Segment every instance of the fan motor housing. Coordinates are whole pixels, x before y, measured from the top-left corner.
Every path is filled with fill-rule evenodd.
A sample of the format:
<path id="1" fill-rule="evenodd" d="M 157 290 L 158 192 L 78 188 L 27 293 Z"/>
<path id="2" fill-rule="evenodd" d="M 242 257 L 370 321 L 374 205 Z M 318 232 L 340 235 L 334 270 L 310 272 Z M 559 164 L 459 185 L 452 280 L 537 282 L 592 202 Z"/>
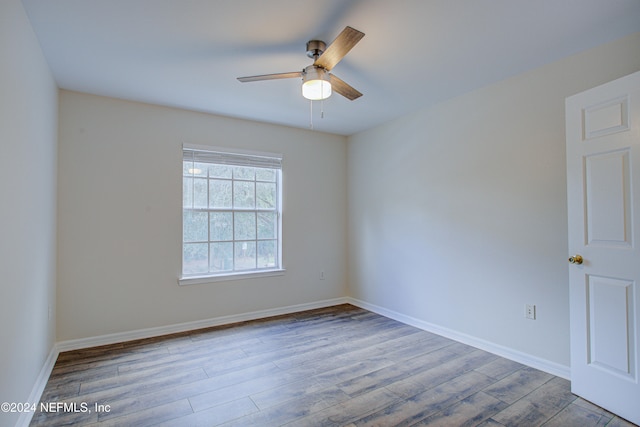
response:
<path id="1" fill-rule="evenodd" d="M 318 40 L 312 40 L 307 43 L 306 47 L 307 51 L 306 53 L 309 58 L 315 59 L 319 57 L 325 50 L 326 46 L 325 42 Z"/>

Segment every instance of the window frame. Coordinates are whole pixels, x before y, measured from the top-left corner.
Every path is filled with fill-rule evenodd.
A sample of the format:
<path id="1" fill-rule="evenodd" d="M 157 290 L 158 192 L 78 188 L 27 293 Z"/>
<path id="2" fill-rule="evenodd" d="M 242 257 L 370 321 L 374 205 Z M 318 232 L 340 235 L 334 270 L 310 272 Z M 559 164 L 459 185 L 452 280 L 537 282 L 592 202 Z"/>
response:
<path id="1" fill-rule="evenodd" d="M 181 175 L 183 187 L 182 194 L 182 228 L 180 246 L 181 250 L 180 273 L 178 280 L 179 285 L 185 285 L 283 275 L 285 271 L 282 253 L 282 158 L 281 154 L 229 148 L 188 144 L 183 144 L 182 150 Z M 184 273 L 184 237 L 185 218 L 188 211 L 207 213 L 207 240 L 200 243 L 207 243 L 208 263 L 211 264 L 211 244 L 216 242 L 212 237 L 210 230 L 211 213 L 220 212 L 230 212 L 233 224 L 236 213 L 247 212 L 255 212 L 257 221 L 260 212 L 274 212 L 276 217 L 276 250 L 277 262 L 273 268 L 260 268 L 256 265 L 256 269 L 230 270 L 225 271 L 188 274 Z M 212 179 L 207 172 L 206 178 L 207 184 L 207 208 L 188 207 L 184 205 L 184 187 L 187 176 L 184 172 L 184 164 L 188 159 L 189 152 L 193 162 L 246 167 L 273 169 L 276 173 L 275 181 L 276 189 L 276 205 L 274 209 L 259 208 L 256 199 L 254 208 L 237 207 L 233 206 L 226 208 L 211 208 L 209 201 L 210 194 L 209 187 Z M 235 182 L 254 182 L 254 200 L 257 191 L 257 184 L 262 181 L 255 177 L 251 180 L 236 179 L 232 176 L 229 181 L 233 189 Z M 245 239 L 237 239 L 233 234 L 231 242 L 235 248 L 236 242 L 241 242 Z M 210 157 L 215 160 L 195 160 L 196 155 L 206 158 Z M 256 234 L 255 239 L 248 239 L 256 242 L 256 251 L 260 240 Z M 235 249 L 232 256 L 235 257 Z"/>

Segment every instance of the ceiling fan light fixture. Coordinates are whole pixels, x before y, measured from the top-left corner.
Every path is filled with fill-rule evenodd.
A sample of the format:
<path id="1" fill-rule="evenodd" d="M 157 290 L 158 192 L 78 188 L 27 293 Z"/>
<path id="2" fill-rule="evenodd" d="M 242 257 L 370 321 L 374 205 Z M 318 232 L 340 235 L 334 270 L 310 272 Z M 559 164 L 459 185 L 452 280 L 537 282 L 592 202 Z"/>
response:
<path id="1" fill-rule="evenodd" d="M 305 98 L 311 100 L 322 100 L 331 96 L 332 92 L 331 84 L 328 78 L 328 73 L 323 69 L 312 65 L 304 69 L 303 78 L 302 93 Z"/>

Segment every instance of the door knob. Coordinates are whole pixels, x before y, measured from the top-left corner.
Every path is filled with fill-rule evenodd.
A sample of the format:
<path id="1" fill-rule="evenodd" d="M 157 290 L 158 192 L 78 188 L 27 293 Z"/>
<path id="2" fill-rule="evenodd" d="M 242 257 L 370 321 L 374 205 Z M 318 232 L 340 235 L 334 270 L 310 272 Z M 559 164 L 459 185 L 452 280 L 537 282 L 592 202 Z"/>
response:
<path id="1" fill-rule="evenodd" d="M 583 263 L 583 258 L 581 255 L 577 254 L 568 259 L 569 263 L 573 264 L 577 264 L 579 265 Z"/>

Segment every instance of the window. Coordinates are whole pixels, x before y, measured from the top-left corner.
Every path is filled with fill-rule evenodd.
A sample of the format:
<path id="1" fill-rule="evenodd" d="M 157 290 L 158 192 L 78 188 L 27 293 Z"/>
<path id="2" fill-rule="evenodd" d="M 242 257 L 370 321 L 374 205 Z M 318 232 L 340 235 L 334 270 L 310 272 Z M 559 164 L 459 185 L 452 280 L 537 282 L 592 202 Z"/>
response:
<path id="1" fill-rule="evenodd" d="M 183 146 L 183 213 L 182 284 L 192 282 L 188 279 L 224 277 L 278 271 L 282 271 L 281 242 L 281 172 L 282 156 L 264 153 L 234 152 L 210 147 L 206 149 Z"/>

